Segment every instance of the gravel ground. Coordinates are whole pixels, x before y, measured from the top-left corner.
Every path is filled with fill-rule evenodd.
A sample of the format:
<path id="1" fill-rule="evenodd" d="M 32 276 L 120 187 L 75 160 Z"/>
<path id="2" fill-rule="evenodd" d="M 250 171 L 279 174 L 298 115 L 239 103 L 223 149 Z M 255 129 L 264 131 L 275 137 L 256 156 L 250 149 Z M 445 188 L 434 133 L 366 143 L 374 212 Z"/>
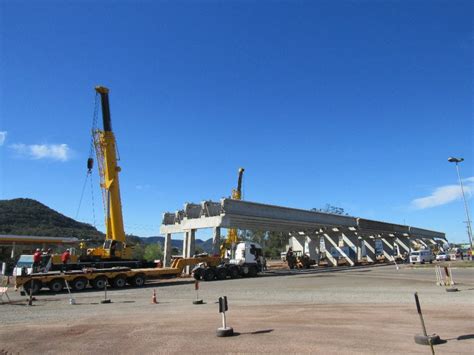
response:
<path id="1" fill-rule="evenodd" d="M 398 271 L 394 265 L 385 266 L 350 268 L 328 268 L 301 270 L 272 269 L 260 278 L 200 283 L 199 297 L 205 301 L 205 305 L 193 305 L 192 300 L 196 297 L 193 280 L 183 278 L 165 281 L 158 281 L 143 288 L 115 290 L 108 292 L 112 304 L 100 304 L 104 292 L 91 291 L 74 294 L 77 305 L 70 305 L 68 294 L 41 293 L 32 307 L 25 306 L 25 298 L 14 292 L 9 293 L 16 304 L 0 305 L 0 354 L 19 353 L 164 353 L 355 353 L 366 354 L 389 353 L 430 353 L 429 348 L 414 343 L 413 336 L 422 330 L 415 306 L 413 292 L 419 293 L 428 333 L 438 333 L 447 342 L 436 346 L 436 352 L 442 354 L 471 354 L 474 346 L 474 268 L 453 268 L 454 276 L 459 292 L 449 294 L 443 287 L 435 286 L 435 269 L 428 267 L 421 268 L 402 265 Z M 229 338 L 217 338 L 214 331 L 222 324 L 216 300 L 224 294 L 229 299 L 228 325 L 233 327 L 237 335 Z M 151 304 L 152 289 L 156 289 L 159 305 Z"/>

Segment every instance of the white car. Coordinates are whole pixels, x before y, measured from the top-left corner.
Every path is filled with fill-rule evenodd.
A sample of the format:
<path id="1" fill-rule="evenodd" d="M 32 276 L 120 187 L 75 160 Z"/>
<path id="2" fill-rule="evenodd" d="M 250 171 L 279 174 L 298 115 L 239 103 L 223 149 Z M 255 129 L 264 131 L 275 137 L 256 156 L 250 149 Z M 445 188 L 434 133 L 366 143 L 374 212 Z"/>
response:
<path id="1" fill-rule="evenodd" d="M 436 260 L 439 261 L 450 261 L 450 256 L 448 254 L 444 253 L 438 253 L 440 254 L 436 255 Z"/>

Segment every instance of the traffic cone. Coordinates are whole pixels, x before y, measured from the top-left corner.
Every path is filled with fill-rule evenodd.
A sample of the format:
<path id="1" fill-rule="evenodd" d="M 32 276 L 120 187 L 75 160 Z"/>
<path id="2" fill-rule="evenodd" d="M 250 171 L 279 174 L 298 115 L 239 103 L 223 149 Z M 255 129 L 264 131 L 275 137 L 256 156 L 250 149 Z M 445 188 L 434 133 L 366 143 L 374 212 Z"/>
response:
<path id="1" fill-rule="evenodd" d="M 152 300 L 152 304 L 157 304 L 158 302 L 157 303 L 156 293 L 156 289 L 154 289 L 153 292 Z"/>

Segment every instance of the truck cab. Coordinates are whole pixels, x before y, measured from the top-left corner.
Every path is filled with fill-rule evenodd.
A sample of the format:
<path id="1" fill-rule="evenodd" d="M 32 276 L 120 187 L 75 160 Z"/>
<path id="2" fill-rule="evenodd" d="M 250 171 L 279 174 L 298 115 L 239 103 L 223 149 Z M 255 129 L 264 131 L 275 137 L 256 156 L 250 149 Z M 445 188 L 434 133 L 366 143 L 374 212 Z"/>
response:
<path id="1" fill-rule="evenodd" d="M 240 265 L 249 264 L 257 264 L 262 263 L 263 256 L 263 252 L 261 247 L 259 244 L 251 242 L 242 242 L 237 245 L 235 251 L 235 258 L 228 261 L 232 264 Z"/>

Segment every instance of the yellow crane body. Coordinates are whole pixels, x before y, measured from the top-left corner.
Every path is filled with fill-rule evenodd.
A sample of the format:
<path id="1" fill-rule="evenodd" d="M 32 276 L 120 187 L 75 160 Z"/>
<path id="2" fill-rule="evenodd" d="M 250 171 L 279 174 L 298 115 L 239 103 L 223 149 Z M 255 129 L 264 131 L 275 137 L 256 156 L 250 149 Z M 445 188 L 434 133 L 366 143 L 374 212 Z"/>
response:
<path id="1" fill-rule="evenodd" d="M 121 170 L 117 163 L 117 152 L 115 136 L 112 130 L 111 124 L 109 102 L 108 94 L 109 90 L 101 86 L 97 86 L 96 91 L 101 97 L 104 130 L 95 129 L 93 133 L 95 150 L 97 157 L 105 210 L 105 217 L 106 235 L 104 245 L 102 248 L 89 249 L 88 254 L 92 256 L 96 256 L 106 259 L 114 258 L 125 259 L 131 259 L 132 255 L 132 247 L 127 247 L 124 227 L 119 182 L 119 173 Z"/>

